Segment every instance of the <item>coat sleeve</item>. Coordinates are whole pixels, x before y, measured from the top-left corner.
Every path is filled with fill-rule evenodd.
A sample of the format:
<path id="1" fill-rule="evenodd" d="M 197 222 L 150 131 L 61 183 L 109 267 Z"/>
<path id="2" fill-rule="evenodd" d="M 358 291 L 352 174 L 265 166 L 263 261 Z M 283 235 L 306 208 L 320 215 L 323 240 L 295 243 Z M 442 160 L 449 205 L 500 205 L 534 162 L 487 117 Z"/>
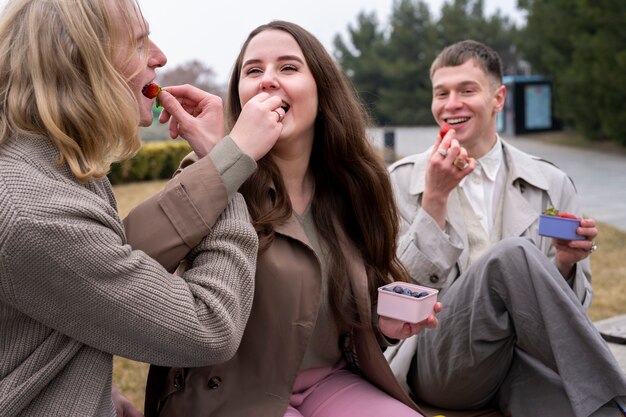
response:
<path id="1" fill-rule="evenodd" d="M 571 179 L 563 173 L 561 171 L 559 176 L 552 176 L 552 182 L 549 193 L 550 200 L 552 201 L 552 206 L 564 212 L 572 213 L 583 218 L 583 214 L 579 204 L 575 187 Z M 572 277 L 568 282 L 570 286 L 581 303 L 586 309 L 590 307 L 592 299 L 592 287 L 591 283 L 592 277 L 591 272 L 590 261 L 589 256 L 575 265 L 575 271 Z M 556 250 L 552 244 L 552 239 L 546 238 L 548 245 L 543 249 L 547 256 L 556 263 Z"/>
<path id="2" fill-rule="evenodd" d="M 406 164 L 395 168 L 390 173 L 393 190 L 400 217 L 400 224 L 397 249 L 397 255 L 409 273 L 413 281 L 417 284 L 435 288 L 445 288 L 450 284 L 449 280 L 452 272 L 463 250 L 463 245 L 461 237 L 451 225 L 447 224 L 446 230 L 442 230 L 429 214 L 422 209 L 419 200 L 419 196 L 412 196 L 409 191 L 410 177 L 413 165 Z"/>
<path id="3" fill-rule="evenodd" d="M 140 249 L 158 261 L 170 272 L 174 271 L 180 262 L 200 241 L 208 233 L 218 217 L 241 185 L 256 168 L 256 162 L 241 152 L 231 138 L 226 137 L 215 146 L 207 157 L 200 159 L 193 153 L 184 158 L 179 168 L 163 190 L 145 201 L 132 210 L 124 220 L 125 232 L 129 243 L 133 248 Z"/>
<path id="4" fill-rule="evenodd" d="M 89 205 L 82 202 L 79 208 L 64 202 L 40 216 L 15 214 L 15 224 L 6 232 L 1 249 L 0 275 L 4 278 L 0 287 L 0 299 L 41 325 L 42 332 L 54 331 L 101 351 L 143 362 L 173 366 L 200 366 L 228 360 L 236 351 L 249 313 L 253 295 L 258 241 L 242 197 L 238 196 L 232 200 L 208 233 L 190 255 L 193 267 L 181 276 L 172 275 L 148 255 L 125 244 L 121 224 L 97 197 Z M 33 254 L 27 260 L 23 254 Z"/>

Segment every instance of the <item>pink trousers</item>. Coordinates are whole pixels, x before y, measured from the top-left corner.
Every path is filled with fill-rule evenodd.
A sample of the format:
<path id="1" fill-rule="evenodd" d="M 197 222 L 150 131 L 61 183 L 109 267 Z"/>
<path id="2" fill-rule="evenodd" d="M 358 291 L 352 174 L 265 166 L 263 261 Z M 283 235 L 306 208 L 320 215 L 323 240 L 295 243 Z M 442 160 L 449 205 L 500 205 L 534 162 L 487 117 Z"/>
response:
<path id="1" fill-rule="evenodd" d="M 421 417 L 422 415 L 379 389 L 361 377 L 346 369 L 346 365 L 343 361 L 334 367 L 313 368 L 302 371 L 297 376 L 289 406 L 284 417 L 390 417 Z"/>

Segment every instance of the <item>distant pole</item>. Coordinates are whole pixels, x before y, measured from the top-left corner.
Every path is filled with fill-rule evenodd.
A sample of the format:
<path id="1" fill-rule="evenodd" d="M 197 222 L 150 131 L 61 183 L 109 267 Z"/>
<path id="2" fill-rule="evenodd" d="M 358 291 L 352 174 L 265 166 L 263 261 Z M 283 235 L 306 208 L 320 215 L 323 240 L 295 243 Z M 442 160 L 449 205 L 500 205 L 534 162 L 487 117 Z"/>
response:
<path id="1" fill-rule="evenodd" d="M 383 156 L 386 163 L 390 164 L 396 161 L 395 143 L 395 132 L 392 128 L 387 128 L 384 132 L 384 143 Z"/>

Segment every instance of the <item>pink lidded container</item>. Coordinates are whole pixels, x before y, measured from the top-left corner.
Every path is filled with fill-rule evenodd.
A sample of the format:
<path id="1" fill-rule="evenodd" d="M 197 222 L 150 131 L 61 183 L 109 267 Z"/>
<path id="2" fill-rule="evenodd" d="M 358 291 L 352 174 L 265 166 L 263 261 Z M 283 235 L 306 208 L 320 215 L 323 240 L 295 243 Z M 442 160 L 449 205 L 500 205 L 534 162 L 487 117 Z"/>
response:
<path id="1" fill-rule="evenodd" d="M 432 312 L 437 299 L 438 290 L 431 288 L 403 282 L 395 282 L 378 288 L 378 298 L 377 311 L 378 315 L 400 320 L 411 323 L 417 323 L 426 319 Z M 398 292 L 400 288 L 403 292 Z"/>

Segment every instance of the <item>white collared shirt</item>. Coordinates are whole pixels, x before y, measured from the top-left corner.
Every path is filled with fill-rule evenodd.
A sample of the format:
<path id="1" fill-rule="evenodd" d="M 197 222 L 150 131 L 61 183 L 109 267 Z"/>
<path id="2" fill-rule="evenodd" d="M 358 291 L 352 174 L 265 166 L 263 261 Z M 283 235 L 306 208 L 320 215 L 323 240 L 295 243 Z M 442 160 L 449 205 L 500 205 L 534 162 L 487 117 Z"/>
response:
<path id="1" fill-rule="evenodd" d="M 464 178 L 459 185 L 463 190 L 471 205 L 473 210 L 480 220 L 483 227 L 489 236 L 490 235 L 496 216 L 505 178 L 504 171 L 504 155 L 500 138 L 497 136 L 497 140 L 493 148 L 485 155 L 476 161 L 476 165 L 474 171 Z"/>

